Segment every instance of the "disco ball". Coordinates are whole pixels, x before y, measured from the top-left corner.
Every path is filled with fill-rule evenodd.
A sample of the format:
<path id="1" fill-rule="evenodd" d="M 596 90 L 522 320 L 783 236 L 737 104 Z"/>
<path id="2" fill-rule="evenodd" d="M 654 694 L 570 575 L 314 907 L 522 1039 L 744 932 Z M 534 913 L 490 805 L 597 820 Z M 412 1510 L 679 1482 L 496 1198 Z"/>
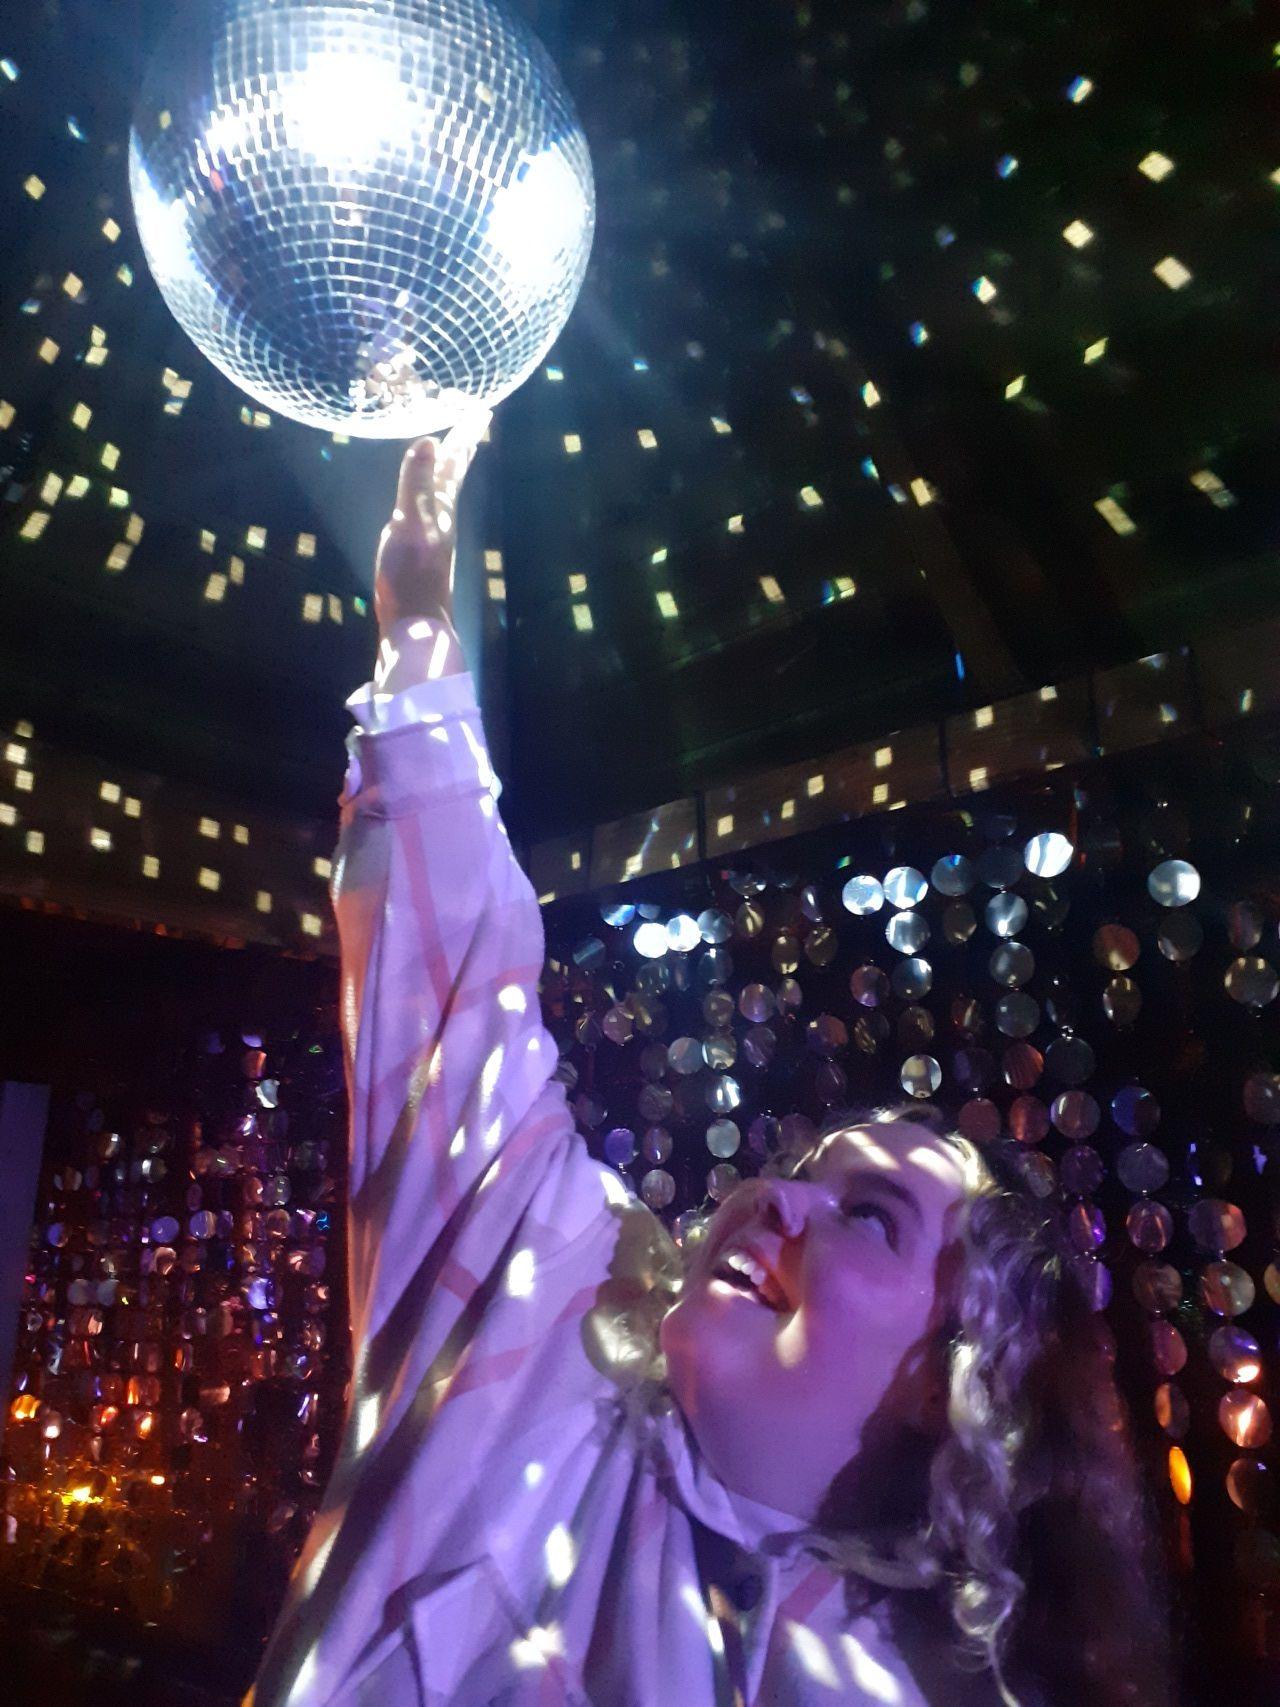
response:
<path id="1" fill-rule="evenodd" d="M 541 362 L 567 319 L 583 282 L 594 228 L 594 190 L 588 146 L 568 95 L 545 49 L 522 23 L 491 0 L 209 0 L 171 28 L 144 78 L 130 139 L 130 181 L 138 229 L 151 271 L 178 322 L 215 366 L 261 404 L 311 426 L 372 438 L 412 437 L 445 429 L 477 402 L 491 407 L 518 387 Z"/>

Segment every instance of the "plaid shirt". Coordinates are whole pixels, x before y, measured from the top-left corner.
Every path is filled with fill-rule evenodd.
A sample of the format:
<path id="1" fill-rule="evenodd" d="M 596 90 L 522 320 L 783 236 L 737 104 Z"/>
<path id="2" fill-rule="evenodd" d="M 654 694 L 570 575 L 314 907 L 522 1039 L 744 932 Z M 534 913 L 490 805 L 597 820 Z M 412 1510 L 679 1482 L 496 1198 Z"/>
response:
<path id="1" fill-rule="evenodd" d="M 350 1120 L 349 1284 L 355 1367 L 339 1456 L 248 1707 L 516 1707 L 721 1707 L 845 1702 L 920 1707 L 923 1701 L 878 1617 L 847 1615 L 841 1578 L 803 1549 L 798 1521 L 735 1496 L 714 1478 L 664 1387 L 655 1331 L 679 1278 L 679 1256 L 658 1219 L 585 1150 L 557 1078 L 558 1049 L 541 1021 L 538 990 L 545 949 L 539 905 L 508 844 L 470 675 L 457 673 L 385 693 L 367 685 L 348 702 L 356 718 L 332 886 L 341 939 L 341 1001 Z"/>

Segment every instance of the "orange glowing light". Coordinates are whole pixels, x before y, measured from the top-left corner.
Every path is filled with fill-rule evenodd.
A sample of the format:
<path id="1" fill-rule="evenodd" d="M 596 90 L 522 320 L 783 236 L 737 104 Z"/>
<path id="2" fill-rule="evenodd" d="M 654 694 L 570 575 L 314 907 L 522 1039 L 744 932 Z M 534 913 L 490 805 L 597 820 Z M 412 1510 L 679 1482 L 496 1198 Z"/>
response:
<path id="1" fill-rule="evenodd" d="M 156 1473 L 150 1476 L 150 1480 L 153 1486 L 163 1486 L 167 1478 L 162 1474 Z"/>
<path id="2" fill-rule="evenodd" d="M 31 1394 L 22 1394 L 17 1397 L 12 1405 L 11 1414 L 15 1421 L 32 1420 L 39 1410 L 40 1402 L 36 1396 Z"/>
<path id="3" fill-rule="evenodd" d="M 1169 1449 L 1168 1460 L 1170 1480 L 1176 1499 L 1184 1506 L 1189 1504 L 1192 1497 L 1193 1481 L 1190 1466 L 1184 1453 L 1180 1447 L 1174 1445 Z"/>

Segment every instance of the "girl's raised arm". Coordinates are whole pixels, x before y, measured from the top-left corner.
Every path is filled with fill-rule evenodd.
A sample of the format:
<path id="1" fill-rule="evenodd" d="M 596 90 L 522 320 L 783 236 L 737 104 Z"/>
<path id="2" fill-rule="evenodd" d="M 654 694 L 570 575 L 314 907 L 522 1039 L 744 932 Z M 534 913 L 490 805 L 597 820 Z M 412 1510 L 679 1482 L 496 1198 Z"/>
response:
<path id="1" fill-rule="evenodd" d="M 509 1586 L 540 1560 L 547 1534 L 572 1516 L 601 1450 L 600 1405 L 647 1371 L 656 1345 L 657 1275 L 668 1255 L 657 1222 L 583 1146 L 555 1072 L 559 1053 L 541 1021 L 538 987 L 545 949 L 539 904 L 508 843 L 470 676 L 450 620 L 453 516 L 472 442 L 417 446 L 405 459 L 396 509 L 379 546 L 376 601 L 383 641 L 375 680 L 348 702 L 357 719 L 332 883 L 341 941 L 341 1013 L 350 1108 L 349 1290 L 355 1365 L 339 1456 L 250 1699 L 253 1707 L 353 1707 L 357 1701 L 509 1700 L 505 1685 L 462 1684 L 455 1674 L 486 1630 L 496 1666 L 510 1668 L 525 1636 Z"/>
<path id="2" fill-rule="evenodd" d="M 437 449 L 428 439 L 404 458 L 395 510 L 380 543 L 374 592 L 382 640 L 374 683 L 350 702 L 357 721 L 331 889 L 341 938 L 341 1009 L 350 1110 L 350 1299 L 358 1391 L 390 1319 L 436 1278 L 447 1255 L 446 1229 L 516 1166 L 508 1142 L 528 1148 L 527 1118 L 540 1096 L 561 1127 L 572 1126 L 562 1096 L 544 1095 L 558 1056 L 542 1024 L 537 993 L 544 952 L 542 920 L 531 886 L 515 860 L 497 805 L 500 786 L 491 768 L 473 686 L 451 618 L 454 517 L 458 492 L 475 448 L 478 422 L 472 421 Z"/>

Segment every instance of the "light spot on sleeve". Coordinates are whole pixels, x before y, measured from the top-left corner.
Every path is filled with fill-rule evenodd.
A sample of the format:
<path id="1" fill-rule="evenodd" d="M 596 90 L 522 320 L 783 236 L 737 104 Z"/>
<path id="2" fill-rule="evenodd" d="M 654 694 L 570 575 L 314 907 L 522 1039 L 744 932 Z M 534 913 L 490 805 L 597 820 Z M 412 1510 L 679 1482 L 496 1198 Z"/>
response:
<path id="1" fill-rule="evenodd" d="M 607 1170 L 601 1170 L 600 1178 L 606 1201 L 610 1206 L 628 1206 L 630 1199 L 626 1187 L 618 1176 Z"/>
<path id="2" fill-rule="evenodd" d="M 559 1588 L 564 1586 L 572 1576 L 576 1563 L 576 1548 L 572 1535 L 564 1524 L 557 1524 L 550 1533 L 545 1544 L 545 1551 L 549 1581 L 552 1587 Z"/>
<path id="3" fill-rule="evenodd" d="M 508 1294 L 517 1297 L 525 1297 L 530 1295 L 534 1287 L 536 1262 L 534 1251 L 526 1248 L 515 1252 L 508 1267 L 506 1281 Z"/>
<path id="4" fill-rule="evenodd" d="M 491 787 L 495 778 L 486 748 L 477 738 L 469 723 L 463 722 L 460 726 L 470 749 L 476 765 L 478 779 L 482 786 Z"/>
<path id="5" fill-rule="evenodd" d="M 505 1053 L 505 1045 L 499 1044 L 491 1052 L 486 1060 L 481 1074 L 480 1087 L 481 1106 L 487 1106 L 492 1097 L 500 1076 Z"/>
<path id="6" fill-rule="evenodd" d="M 318 1670 L 317 1647 L 313 1646 L 301 1664 L 293 1685 L 286 1699 L 289 1707 L 303 1707 L 309 1698 Z"/>
<path id="7" fill-rule="evenodd" d="M 696 1585 L 692 1582 L 686 1581 L 683 1585 L 680 1592 L 681 1598 L 699 1626 L 705 1625 L 707 1610 L 702 1597 Z"/>
<path id="8" fill-rule="evenodd" d="M 788 1622 L 788 1634 L 797 1657 L 806 1674 L 815 1682 L 838 1692 L 842 1687 L 841 1680 L 826 1645 L 817 1634 L 801 1623 Z"/>
<path id="9" fill-rule="evenodd" d="M 448 631 L 442 626 L 437 632 L 427 669 L 428 680 L 436 680 L 443 674 L 448 655 L 450 642 Z"/>
<path id="10" fill-rule="evenodd" d="M 410 1109 L 416 1114 L 428 1089 L 439 1083 L 443 1065 L 443 1050 L 437 1046 L 417 1062 L 411 1075 L 407 1095 Z"/>
<path id="11" fill-rule="evenodd" d="M 896 1707 L 903 1697 L 900 1685 L 891 1672 L 869 1654 L 861 1643 L 850 1632 L 843 1632 L 840 1639 L 843 1645 L 854 1685 L 884 1707 Z"/>
<path id="12" fill-rule="evenodd" d="M 527 998 L 524 990 L 519 984 L 510 984 L 503 987 L 498 994 L 498 1002 L 500 1007 L 509 1012 L 524 1013 L 527 1008 Z"/>
<path id="13" fill-rule="evenodd" d="M 380 1396 L 375 1394 L 366 1397 L 360 1402 L 357 1413 L 356 1438 L 356 1451 L 363 1451 L 377 1433 L 380 1411 Z"/>
<path id="14" fill-rule="evenodd" d="M 531 1488 L 538 1486 L 544 1477 L 545 1469 L 541 1463 L 532 1460 L 524 1468 L 523 1475 L 526 1485 Z"/>
<path id="15" fill-rule="evenodd" d="M 563 1637 L 557 1626 L 550 1625 L 545 1627 L 535 1627 L 529 1631 L 527 1636 L 512 1643 L 510 1650 L 512 1659 L 519 1668 L 526 1670 L 545 1667 L 549 1658 L 562 1655 L 564 1651 Z"/>
<path id="16" fill-rule="evenodd" d="M 302 1586 L 304 1593 L 311 1593 L 319 1580 L 325 1565 L 337 1539 L 339 1527 L 336 1521 L 330 1533 L 317 1549 L 307 1566 L 303 1576 Z"/>

